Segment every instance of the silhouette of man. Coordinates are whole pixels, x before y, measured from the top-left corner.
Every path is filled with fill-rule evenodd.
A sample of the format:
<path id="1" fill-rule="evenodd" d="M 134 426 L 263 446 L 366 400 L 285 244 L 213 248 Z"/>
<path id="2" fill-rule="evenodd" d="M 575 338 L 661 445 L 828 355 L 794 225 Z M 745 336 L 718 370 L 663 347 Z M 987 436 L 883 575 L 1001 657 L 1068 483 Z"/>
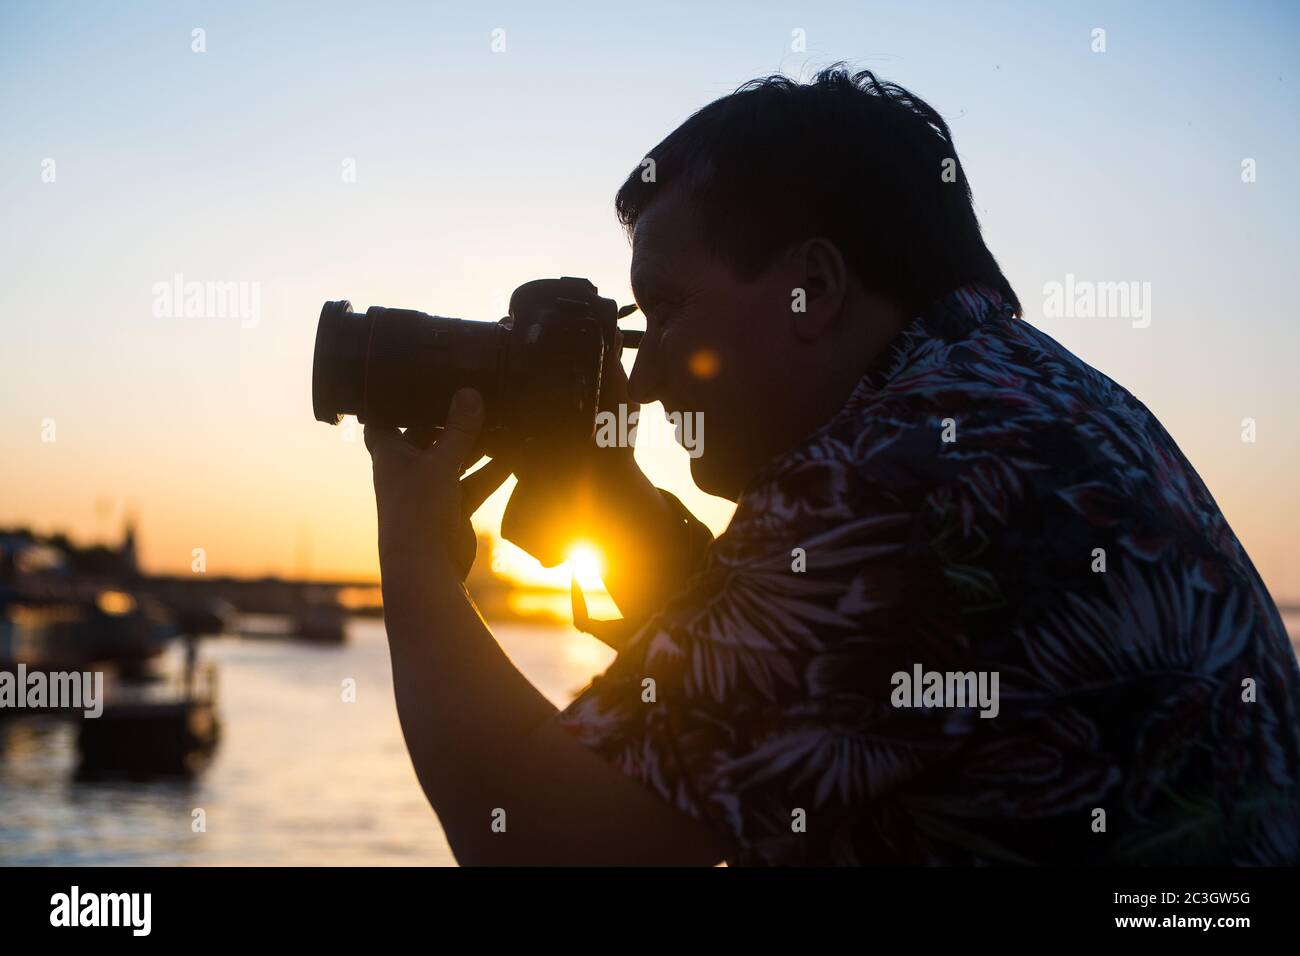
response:
<path id="1" fill-rule="evenodd" d="M 478 393 L 458 392 L 443 438 L 422 449 L 392 430 L 366 428 L 374 465 L 383 589 L 399 714 L 417 774 L 460 862 L 737 864 L 970 863 L 1300 863 L 1300 758 L 1296 706 L 1300 675 L 1275 605 L 1202 481 L 1158 422 L 1136 398 L 1021 319 L 1020 303 L 980 235 L 968 184 L 943 118 L 908 90 L 835 66 L 805 84 L 773 76 L 703 107 L 650 152 L 617 192 L 616 209 L 632 238 L 632 286 L 648 327 L 629 380 L 611 381 L 604 403 L 661 401 L 669 412 L 701 413 L 707 430 L 691 474 L 702 489 L 738 502 L 730 527 L 716 540 L 671 496 L 654 489 L 625 449 L 595 449 L 582 462 L 522 463 L 504 531 L 550 564 L 560 558 L 537 516 L 566 520 L 602 544 L 611 564 L 606 582 L 630 626 L 606 638 L 620 649 L 616 662 L 567 708 L 559 712 L 508 662 L 463 591 L 465 517 L 506 474 L 498 461 L 463 479 L 483 417 Z"/>

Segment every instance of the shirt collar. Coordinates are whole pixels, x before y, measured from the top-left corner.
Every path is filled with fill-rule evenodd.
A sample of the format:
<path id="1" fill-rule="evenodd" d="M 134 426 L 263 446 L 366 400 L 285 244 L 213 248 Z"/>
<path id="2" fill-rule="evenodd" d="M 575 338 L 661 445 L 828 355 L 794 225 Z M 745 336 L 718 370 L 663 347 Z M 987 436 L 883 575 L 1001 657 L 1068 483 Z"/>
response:
<path id="1" fill-rule="evenodd" d="M 966 285 L 937 298 L 930 307 L 914 318 L 872 362 L 846 403 L 846 407 L 886 386 L 908 362 L 909 358 L 920 344 L 938 340 L 950 344 L 965 338 L 991 317 L 1003 315 L 1010 317 L 1014 311 L 997 291 L 985 285 Z"/>

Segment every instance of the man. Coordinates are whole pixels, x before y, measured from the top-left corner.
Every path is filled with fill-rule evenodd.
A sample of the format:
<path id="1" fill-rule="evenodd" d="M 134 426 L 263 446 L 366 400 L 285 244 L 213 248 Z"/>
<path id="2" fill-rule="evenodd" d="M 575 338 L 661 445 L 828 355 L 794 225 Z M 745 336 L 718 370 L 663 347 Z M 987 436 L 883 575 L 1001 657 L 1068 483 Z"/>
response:
<path id="1" fill-rule="evenodd" d="M 477 393 L 459 392 L 443 437 L 431 448 L 371 426 L 384 598 L 400 718 L 418 776 L 460 862 L 738 864 L 938 863 L 1300 863 L 1299 673 L 1275 606 L 1204 485 L 1157 421 L 1136 398 L 1020 319 L 1020 304 L 982 238 L 946 123 L 907 90 L 835 66 L 805 85 L 779 77 L 754 82 L 702 109 L 657 146 L 621 187 L 615 205 L 633 240 L 632 285 L 648 327 L 628 383 L 615 382 L 605 402 L 661 400 L 669 411 L 703 413 L 706 441 L 691 470 L 699 487 L 738 502 L 730 527 L 713 543 L 677 501 L 650 486 L 625 449 L 596 450 L 564 475 L 524 462 L 505 532 L 552 564 L 543 524 L 561 514 L 601 539 L 613 565 L 606 584 L 636 631 L 614 638 L 619 658 L 575 703 L 559 713 L 510 665 L 463 592 L 465 518 L 511 467 L 494 461 L 459 484 L 483 417 Z"/>

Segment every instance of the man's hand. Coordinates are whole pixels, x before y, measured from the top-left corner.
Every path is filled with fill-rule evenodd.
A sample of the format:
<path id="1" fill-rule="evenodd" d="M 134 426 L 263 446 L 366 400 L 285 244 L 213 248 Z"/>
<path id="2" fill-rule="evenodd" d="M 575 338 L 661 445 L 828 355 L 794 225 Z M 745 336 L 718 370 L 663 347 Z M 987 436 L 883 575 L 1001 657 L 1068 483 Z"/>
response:
<path id="1" fill-rule="evenodd" d="M 619 632 L 629 634 L 685 582 L 691 541 L 681 520 L 636 464 L 632 445 L 604 448 L 592 443 L 586 448 L 560 455 L 541 447 L 524 448 L 514 459 L 519 479 L 503 516 L 501 535 L 537 558 L 545 566 L 554 566 L 566 558 L 570 543 L 579 539 L 594 544 L 604 556 L 603 581 L 625 619 Z M 626 405 L 629 418 L 640 406 L 629 402 L 627 377 L 620 363 L 613 359 L 603 379 L 599 409 L 617 414 L 620 405 Z M 613 629 L 597 635 L 618 650 L 622 640 L 613 640 Z"/>
<path id="2" fill-rule="evenodd" d="M 465 468 L 479 458 L 477 444 L 485 413 L 481 394 L 471 389 L 462 389 L 454 395 L 444 429 L 431 445 L 431 431 L 409 428 L 404 435 L 397 428 L 371 422 L 365 426 L 365 443 L 372 456 L 381 567 L 396 560 L 421 569 L 452 568 L 463 581 L 476 555 L 476 540 L 469 518 L 485 499 L 509 476 L 510 468 L 495 460 L 461 481 Z"/>
<path id="3" fill-rule="evenodd" d="M 606 763 L 556 722 L 557 709 L 510 662 L 468 599 L 461 581 L 475 554 L 469 516 L 510 471 L 497 459 L 460 481 L 465 465 L 479 458 L 476 442 L 484 419 L 481 395 L 464 389 L 456 394 L 442 434 L 430 447 L 429 433 L 367 424 L 365 438 L 373 458 L 385 616 L 399 720 L 416 775 L 460 863 L 553 864 L 557 863 L 714 864 L 721 856 L 710 830 Z M 505 806 L 510 809 L 510 835 L 496 833 L 491 825 L 493 808 Z"/>

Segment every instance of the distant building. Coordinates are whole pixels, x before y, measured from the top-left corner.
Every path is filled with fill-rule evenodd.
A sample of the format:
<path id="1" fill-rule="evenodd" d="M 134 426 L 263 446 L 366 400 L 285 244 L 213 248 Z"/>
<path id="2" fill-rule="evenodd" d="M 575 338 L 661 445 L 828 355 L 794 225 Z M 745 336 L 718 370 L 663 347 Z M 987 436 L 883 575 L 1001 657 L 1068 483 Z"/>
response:
<path id="1" fill-rule="evenodd" d="M 127 577 L 138 577 L 139 571 L 137 552 L 136 519 L 133 514 L 128 514 L 125 520 L 123 540 L 119 550 L 122 573 Z"/>

